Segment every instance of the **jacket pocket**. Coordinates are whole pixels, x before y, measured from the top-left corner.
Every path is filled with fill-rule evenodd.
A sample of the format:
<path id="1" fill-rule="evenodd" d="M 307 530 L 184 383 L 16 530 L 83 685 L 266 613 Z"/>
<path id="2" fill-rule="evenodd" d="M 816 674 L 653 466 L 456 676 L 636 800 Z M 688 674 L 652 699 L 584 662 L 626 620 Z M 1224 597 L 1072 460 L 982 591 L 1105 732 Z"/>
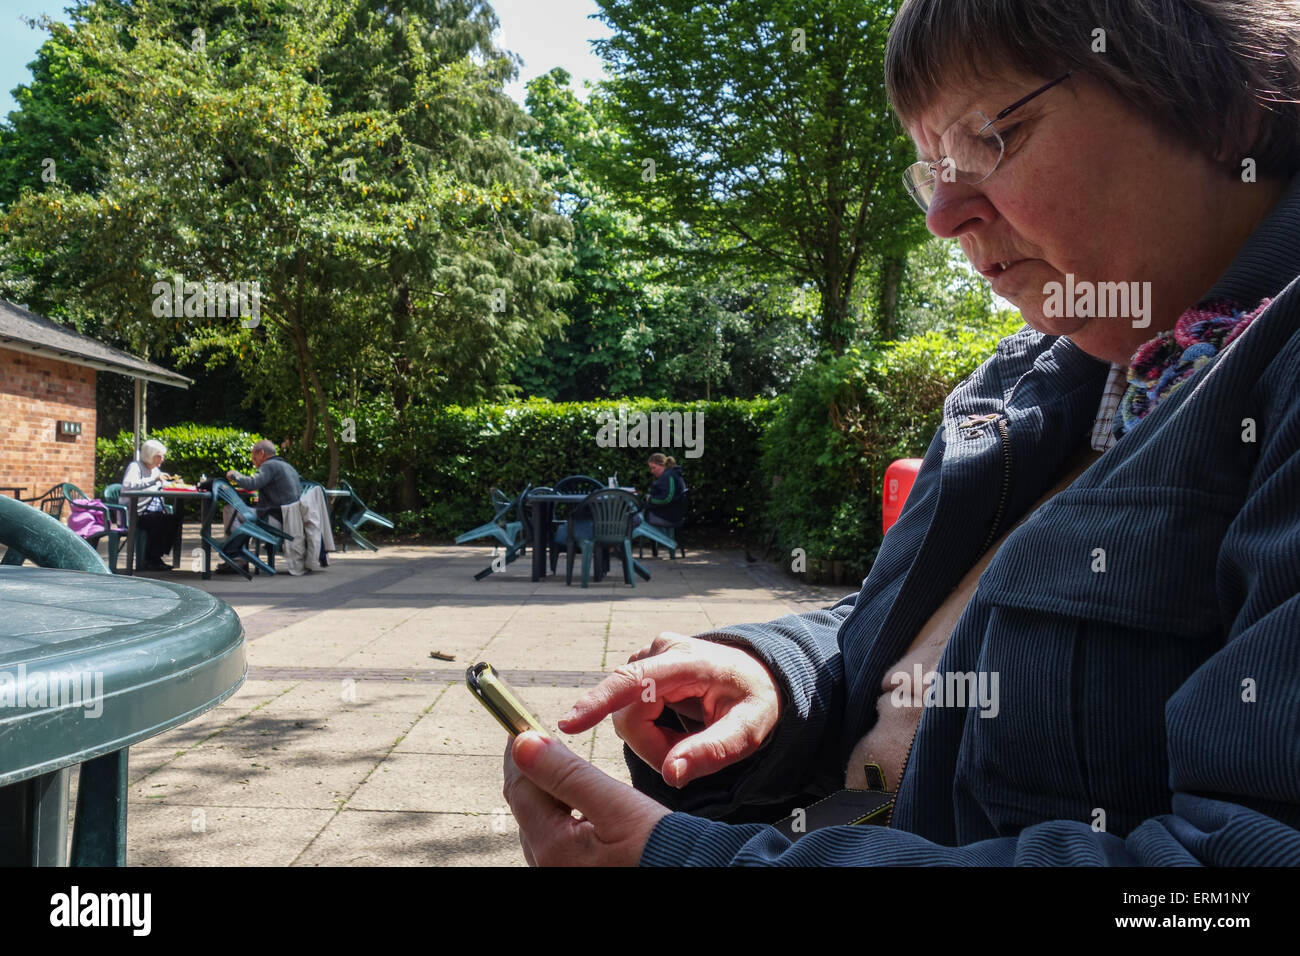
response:
<path id="1" fill-rule="evenodd" d="M 1215 589 L 1215 566 L 1220 542 L 1239 504 L 1224 497 L 1170 488 L 1067 490 L 1044 505 L 1007 538 L 981 579 L 968 625 L 978 632 L 960 635 L 977 668 L 999 691 L 992 719 L 968 712 L 958 760 L 958 800 L 974 801 L 998 834 L 1009 834 L 1046 819 L 1073 819 L 1122 834 L 1150 816 L 1169 812 L 1168 763 L 1164 713 L 1166 702 L 1191 673 L 1224 643 Z"/>
<path id="2" fill-rule="evenodd" d="M 1230 497 L 1193 490 L 1158 487 L 1067 489 L 1034 512 L 1003 544 L 979 582 L 979 594 L 984 603 L 1200 638 L 1222 629 L 1215 594 L 1215 568 L 1220 544 L 1241 503 Z"/>

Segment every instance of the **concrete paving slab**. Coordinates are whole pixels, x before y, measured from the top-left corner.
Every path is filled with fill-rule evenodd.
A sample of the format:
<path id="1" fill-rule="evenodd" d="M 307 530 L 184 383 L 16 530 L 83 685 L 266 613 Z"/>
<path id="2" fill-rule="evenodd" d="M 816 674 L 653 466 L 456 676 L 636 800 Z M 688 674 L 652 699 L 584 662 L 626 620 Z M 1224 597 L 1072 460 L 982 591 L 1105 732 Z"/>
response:
<path id="1" fill-rule="evenodd" d="M 322 679 L 305 679 L 287 686 L 280 682 L 283 692 L 276 697 L 276 711 L 283 709 L 301 709 L 309 713 L 336 706 L 340 711 L 359 710 L 390 712 L 400 714 L 417 715 L 430 705 L 445 685 L 433 684 L 424 681 L 410 682 L 351 678 L 351 687 L 342 683 L 349 678 L 330 677 Z"/>
<path id="2" fill-rule="evenodd" d="M 589 759 L 609 761 L 623 761 L 624 743 L 622 739 L 617 736 L 611 719 L 607 718 L 589 732 L 593 733 L 593 743 Z"/>
<path id="3" fill-rule="evenodd" d="M 391 668 L 416 670 L 452 666 L 461 661 L 467 666 L 483 658 L 482 650 L 488 641 L 465 642 L 434 639 L 417 643 L 412 641 L 395 645 L 388 641 L 379 641 L 353 651 L 331 665 L 337 668 L 352 668 L 360 670 L 371 668 L 387 669 Z M 430 656 L 434 652 L 443 656 L 437 657 Z M 449 655 L 453 660 L 444 660 Z"/>
<path id="4" fill-rule="evenodd" d="M 219 704 L 217 709 L 224 709 L 245 712 L 272 698 L 285 691 L 284 682 L 268 681 L 246 678 L 238 690 Z"/>
<path id="5" fill-rule="evenodd" d="M 342 804 L 379 762 L 383 755 L 368 748 L 341 753 L 270 744 L 266 741 L 248 737 L 224 742 L 213 741 L 185 754 L 132 784 L 129 793 L 130 804 L 168 803 L 195 806 L 243 806 L 312 809 L 333 809 Z"/>
<path id="6" fill-rule="evenodd" d="M 508 812 L 481 814 L 363 811 L 346 809 L 331 819 L 325 828 L 293 863 L 299 866 L 526 866 L 515 821 Z"/>
<path id="7" fill-rule="evenodd" d="M 324 704 L 314 708 L 289 707 L 261 710 L 224 729 L 220 736 L 223 745 L 241 748 L 253 756 L 260 752 L 269 758 L 304 751 L 322 751 L 338 754 L 371 754 L 378 761 L 415 724 L 423 707 L 411 712 L 395 712 L 357 707 Z M 436 695 L 436 690 L 423 706 L 428 707 Z"/>
<path id="8" fill-rule="evenodd" d="M 358 635 L 340 638 L 315 638 L 305 635 L 283 636 L 277 632 L 249 644 L 247 654 L 249 667 L 281 667 L 295 665 L 327 667 L 335 666 L 375 639 L 373 635 Z"/>
<path id="9" fill-rule="evenodd" d="M 680 618 L 703 617 L 706 603 L 693 596 L 666 600 L 660 603 L 640 602 L 614 605 L 611 609 L 610 626 L 620 626 L 640 622 L 648 622 L 652 627 L 654 622 L 667 621 Z"/>
<path id="10" fill-rule="evenodd" d="M 422 596 L 422 603 L 412 606 L 413 614 L 409 621 L 431 625 L 446 624 L 452 627 L 475 626 L 497 626 L 518 616 L 529 595 L 507 595 L 487 597 L 476 597 L 473 601 L 458 599 L 451 595 L 427 591 Z"/>
<path id="11" fill-rule="evenodd" d="M 517 635 L 495 638 L 480 651 L 480 657 L 492 663 L 493 667 L 501 671 L 516 669 L 601 670 L 604 658 L 604 634 L 576 631 L 559 634 Z"/>
<path id="12" fill-rule="evenodd" d="M 615 760 L 598 758 L 592 761 L 593 765 L 609 776 L 631 787 L 631 776 L 626 764 L 621 758 Z"/>
<path id="13" fill-rule="evenodd" d="M 393 752 L 364 782 L 346 803 L 352 809 L 491 813 L 494 809 L 503 807 L 502 750 L 499 754 L 490 756 L 407 753 Z"/>
<path id="14" fill-rule="evenodd" d="M 457 633 L 439 633 L 437 629 L 409 622 L 370 643 L 358 647 L 339 661 L 337 666 L 390 667 L 418 668 L 428 666 L 438 666 L 453 663 L 431 654 L 449 655 L 468 666 L 482 657 L 482 651 L 494 638 L 497 629 L 467 625 Z"/>
<path id="15" fill-rule="evenodd" d="M 164 733 L 148 739 L 131 747 L 128 760 L 128 776 L 134 781 L 148 770 L 191 750 L 216 735 L 226 731 L 238 722 L 242 715 L 236 710 L 214 708 L 198 718 Z"/>
<path id="16" fill-rule="evenodd" d="M 133 866 L 288 866 L 335 815 L 333 810 L 276 809 L 253 807 L 222 807 L 131 803 L 126 863 Z"/>
<path id="17" fill-rule="evenodd" d="M 575 605 L 530 603 L 523 606 L 520 615 L 506 624 L 501 630 L 506 633 L 549 633 L 579 627 L 588 632 L 599 630 L 602 634 L 611 619 L 608 605 Z M 572 616 L 565 613 L 570 607 L 573 611 Z"/>
<path id="18" fill-rule="evenodd" d="M 373 639 L 411 618 L 415 612 L 414 608 L 404 606 L 396 607 L 377 607 L 368 599 L 357 598 L 348 602 L 342 606 L 328 607 L 328 613 L 319 613 L 281 629 L 276 633 L 283 638 L 337 639 L 350 637 L 367 640 Z"/>
<path id="19" fill-rule="evenodd" d="M 702 610 L 676 613 L 619 615 L 610 622 L 608 632 L 610 638 L 624 643 L 636 639 L 649 643 L 662 632 L 671 631 L 689 636 L 713 628 L 715 620 L 708 614 Z"/>

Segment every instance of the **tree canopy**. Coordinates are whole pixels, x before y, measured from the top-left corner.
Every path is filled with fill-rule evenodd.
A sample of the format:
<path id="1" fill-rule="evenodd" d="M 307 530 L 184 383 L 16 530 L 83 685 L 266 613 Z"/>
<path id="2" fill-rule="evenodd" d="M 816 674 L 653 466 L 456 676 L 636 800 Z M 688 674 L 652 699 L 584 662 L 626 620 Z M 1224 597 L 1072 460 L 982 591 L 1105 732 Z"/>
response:
<path id="1" fill-rule="evenodd" d="M 615 34 L 596 44 L 613 75 L 603 91 L 606 109 L 624 135 L 603 171 L 625 194 L 640 192 L 659 221 L 687 223 L 701 238 L 697 255 L 809 282 L 820 296 L 819 339 L 830 351 L 839 352 L 855 337 L 852 291 L 865 265 L 903 255 L 925 236 L 923 223 L 899 179 L 914 149 L 889 109 L 883 86 L 883 51 L 894 4 L 880 0 L 787 0 L 761 4 L 740 0 L 699 4 L 686 0 L 598 0 L 602 17 Z"/>

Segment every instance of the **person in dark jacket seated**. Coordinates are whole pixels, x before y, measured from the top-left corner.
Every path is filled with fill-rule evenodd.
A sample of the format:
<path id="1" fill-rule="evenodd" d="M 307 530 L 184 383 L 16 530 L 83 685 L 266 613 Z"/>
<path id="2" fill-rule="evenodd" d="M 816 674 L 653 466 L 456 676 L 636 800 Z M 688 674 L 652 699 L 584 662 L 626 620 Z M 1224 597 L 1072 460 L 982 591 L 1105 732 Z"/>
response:
<path id="1" fill-rule="evenodd" d="M 901 517 L 884 538 L 860 590 L 825 609 L 652 639 L 557 722 L 564 734 L 583 734 L 608 715 L 626 744 L 633 789 L 613 779 L 553 738 L 522 732 L 506 750 L 504 794 L 519 824 L 525 860 L 540 864 L 1300 866 L 1300 654 L 1300 386 L 1300 3 L 1270 0 L 903 0 L 892 23 L 883 65 L 888 96 L 919 157 L 901 181 L 936 236 L 950 240 L 1028 323 L 949 394 Z M 840 808 L 891 797 L 882 825 L 772 826 L 825 798 Z"/>
<path id="2" fill-rule="evenodd" d="M 648 466 L 654 478 L 647 496 L 646 519 L 649 524 L 665 527 L 676 527 L 684 517 L 686 487 L 684 477 L 674 458 L 660 453 L 654 453 L 649 457 Z"/>
<path id="3" fill-rule="evenodd" d="M 258 491 L 257 515 L 281 528 L 283 524 L 282 506 L 298 501 L 301 496 L 301 479 L 295 468 L 277 454 L 276 446 L 268 440 L 263 439 L 253 445 L 249 456 L 257 473 L 250 476 L 241 474 L 233 470 L 227 472 L 226 478 L 234 487 Z M 240 520 L 227 505 L 227 523 L 230 530 L 237 528 Z M 235 573 L 228 565 L 222 564 L 218 571 L 222 573 Z M 240 565 L 247 564 L 240 559 Z"/>
<path id="4" fill-rule="evenodd" d="M 273 519 L 278 526 L 283 524 L 282 506 L 298 501 L 301 496 L 301 479 L 295 468 L 277 454 L 276 446 L 268 440 L 263 439 L 253 445 L 250 456 L 257 474 L 246 476 L 232 470 L 227 473 L 227 480 L 237 488 L 259 491 L 256 512 L 260 517 Z"/>

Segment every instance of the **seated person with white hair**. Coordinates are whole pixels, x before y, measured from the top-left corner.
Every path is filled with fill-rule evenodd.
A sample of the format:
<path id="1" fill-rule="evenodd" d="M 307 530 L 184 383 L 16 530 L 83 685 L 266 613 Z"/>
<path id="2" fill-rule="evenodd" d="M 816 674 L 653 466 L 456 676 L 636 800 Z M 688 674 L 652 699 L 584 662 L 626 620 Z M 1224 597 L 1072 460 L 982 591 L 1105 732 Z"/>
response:
<path id="1" fill-rule="evenodd" d="M 279 527 L 283 526 L 282 506 L 296 502 L 301 496 L 301 479 L 295 468 L 277 454 L 276 446 L 271 441 L 263 439 L 254 444 L 249 455 L 256 470 L 256 475 L 245 476 L 233 470 L 227 472 L 226 478 L 235 487 L 250 490 L 258 490 L 259 498 L 256 510 L 259 517 L 267 519 Z M 222 573 L 233 573 L 233 570 L 224 565 L 217 570 Z M 237 526 L 239 519 L 235 516 L 233 521 L 227 520 L 232 528 Z"/>
<path id="2" fill-rule="evenodd" d="M 171 571 L 170 567 L 161 558 L 173 546 L 176 530 L 176 516 L 167 512 L 160 497 L 135 499 L 134 504 L 137 515 L 137 526 L 146 532 L 145 569 L 152 571 Z M 166 447 L 158 441 L 148 440 L 141 445 L 138 460 L 134 460 L 127 466 L 121 482 L 124 491 L 160 488 L 173 477 L 160 472 L 160 466 L 166 455 Z"/>

